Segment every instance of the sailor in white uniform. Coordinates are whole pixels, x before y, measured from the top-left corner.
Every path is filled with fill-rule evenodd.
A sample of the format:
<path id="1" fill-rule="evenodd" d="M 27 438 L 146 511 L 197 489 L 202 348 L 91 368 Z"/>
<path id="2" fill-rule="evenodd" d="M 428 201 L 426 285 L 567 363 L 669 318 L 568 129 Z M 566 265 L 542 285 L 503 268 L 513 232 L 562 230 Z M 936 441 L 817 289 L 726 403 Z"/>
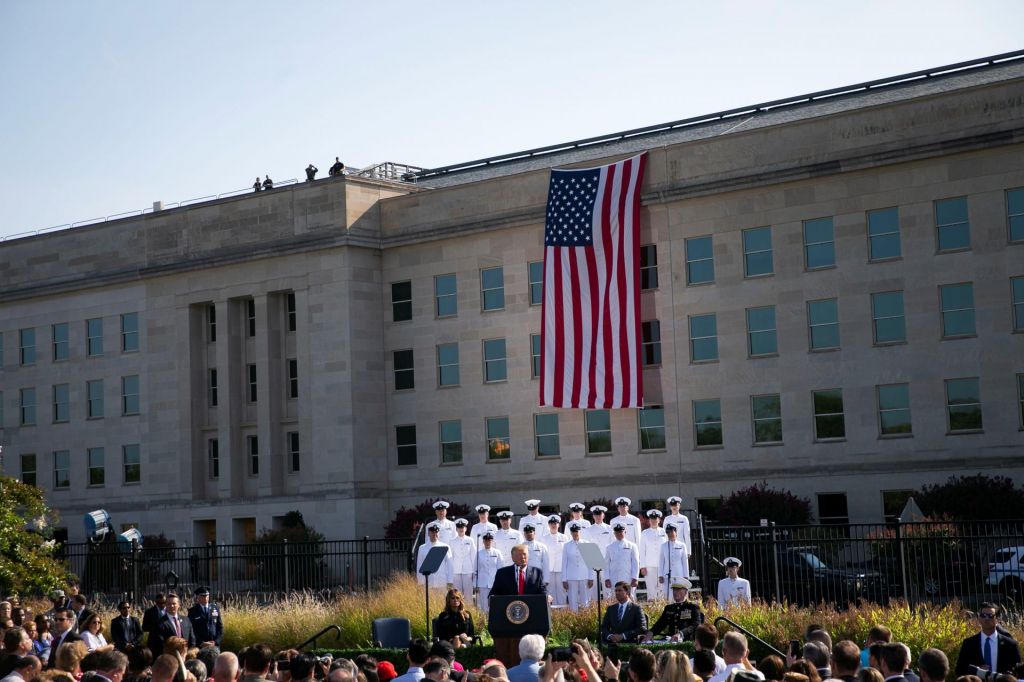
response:
<path id="1" fill-rule="evenodd" d="M 561 570 L 563 588 L 566 590 L 568 606 L 571 611 L 576 612 L 582 607 L 588 607 L 591 601 L 591 591 L 594 586 L 593 574 L 584 561 L 579 549 L 581 532 L 580 525 L 569 521 L 570 541 L 564 545 L 563 550 Z"/>
<path id="2" fill-rule="evenodd" d="M 442 547 L 447 550 L 446 556 L 438 570 L 429 576 L 429 585 L 433 588 L 443 588 L 450 589 L 453 585 L 453 561 L 450 546 L 439 540 L 440 527 L 432 522 L 428 527 L 428 541 L 421 545 L 418 550 L 416 563 L 418 583 L 424 584 L 426 576 L 419 572 L 425 558 L 429 551 L 435 547 Z"/>
<path id="3" fill-rule="evenodd" d="M 475 571 L 477 548 L 476 542 L 465 533 L 468 526 L 468 521 L 462 517 L 455 521 L 456 529 L 456 537 L 448 543 L 451 550 L 453 559 L 454 585 L 463 595 L 470 595 L 474 586 L 473 578 Z"/>
<path id="4" fill-rule="evenodd" d="M 511 523 L 513 516 L 513 512 L 509 511 L 502 511 L 497 514 L 499 522 L 499 527 L 494 533 L 494 546 L 501 551 L 505 560 L 505 566 L 512 565 L 511 551 L 512 547 L 522 542 L 522 535 L 517 529 L 511 528 Z"/>
<path id="5" fill-rule="evenodd" d="M 552 570 L 551 569 L 551 556 L 549 551 L 545 544 L 537 539 L 536 533 L 537 529 L 531 522 L 523 526 L 523 544 L 529 549 L 528 560 L 528 567 L 535 567 L 541 570 L 543 575 L 543 581 L 546 587 L 550 584 Z M 550 588 L 547 593 L 551 594 Z"/>
<path id="6" fill-rule="evenodd" d="M 679 496 L 670 496 L 666 501 L 670 512 L 663 518 L 663 524 L 666 528 L 670 523 L 676 526 L 679 541 L 683 542 L 686 548 L 687 556 L 692 555 L 691 534 L 691 529 L 690 522 L 687 516 L 680 511 L 682 500 Z"/>
<path id="7" fill-rule="evenodd" d="M 518 528 L 521 534 L 526 524 L 532 524 L 539 535 L 543 535 L 546 531 L 546 517 L 538 512 L 541 501 L 537 499 L 525 500 L 525 506 L 527 507 L 528 513 L 519 519 Z"/>
<path id="8" fill-rule="evenodd" d="M 575 523 L 580 526 L 581 532 L 591 525 L 590 521 L 583 518 L 583 513 L 586 509 L 585 505 L 579 502 L 574 502 L 569 505 L 570 516 L 566 523 L 566 533 L 568 533 L 568 523 Z"/>
<path id="9" fill-rule="evenodd" d="M 505 565 L 505 558 L 500 550 L 493 546 L 494 534 L 487 530 L 481 537 L 482 547 L 478 550 L 476 562 L 476 575 L 474 581 L 476 588 L 477 604 L 486 616 L 488 609 L 490 592 L 492 587 L 497 569 Z"/>
<path id="10" fill-rule="evenodd" d="M 671 585 L 689 574 L 688 565 L 688 560 L 684 543 L 678 539 L 676 527 L 673 523 L 665 526 L 666 540 L 659 548 L 659 578 L 658 583 L 660 596 L 670 601 L 671 591 Z M 649 584 L 649 594 L 652 592 Z"/>
<path id="11" fill-rule="evenodd" d="M 435 512 L 436 518 L 432 523 L 438 526 L 440 530 L 439 538 L 441 542 L 449 543 L 456 535 L 455 525 L 453 520 L 447 518 L 447 513 L 450 503 L 444 500 L 438 500 L 432 505 Z"/>
<path id="12" fill-rule="evenodd" d="M 657 509 L 652 509 L 647 511 L 645 515 L 648 520 L 649 526 L 641 532 L 640 552 L 641 558 L 641 575 L 645 580 L 648 601 L 655 599 L 658 593 L 659 581 L 659 569 L 660 549 L 666 538 L 665 530 L 660 526 L 662 513 Z"/>
<path id="13" fill-rule="evenodd" d="M 549 593 L 553 599 L 552 605 L 565 605 L 567 601 L 566 592 L 563 585 L 562 570 L 563 553 L 564 545 L 570 541 L 569 537 L 558 530 L 561 519 L 558 514 L 553 514 L 548 517 L 549 533 L 540 537 L 540 541 L 547 547 L 549 553 L 552 572 L 549 582 Z"/>
<path id="14" fill-rule="evenodd" d="M 478 522 L 473 525 L 470 532 L 470 537 L 476 542 L 478 547 L 482 546 L 481 541 L 481 537 L 485 532 L 489 531 L 493 532 L 497 530 L 497 525 L 489 521 L 490 506 L 486 504 L 479 504 L 474 508 L 478 515 Z"/>
<path id="15" fill-rule="evenodd" d="M 617 524 L 622 524 L 625 529 L 625 539 L 631 542 L 635 545 L 639 546 L 640 540 L 641 522 L 639 518 L 629 513 L 629 508 L 632 501 L 627 497 L 621 496 L 615 499 L 619 515 L 611 519 L 609 522 L 613 527 Z"/>
<path id="16" fill-rule="evenodd" d="M 719 581 L 717 595 L 720 607 L 724 608 L 730 604 L 743 605 L 749 605 L 751 601 L 750 581 L 738 577 L 738 572 L 743 563 L 737 557 L 727 557 L 724 562 L 726 567 L 726 577 Z"/>
<path id="17" fill-rule="evenodd" d="M 602 505 L 595 505 L 590 508 L 593 520 L 593 523 L 589 526 L 582 529 L 582 539 L 587 542 L 591 542 L 595 544 L 600 548 L 603 555 L 606 548 L 614 539 L 611 526 L 604 522 L 604 519 L 607 508 Z M 590 600 L 593 601 L 597 600 L 599 586 L 595 583 L 592 587 L 590 593 Z M 606 573 L 603 569 L 602 576 Z"/>
<path id="18" fill-rule="evenodd" d="M 604 576 L 605 588 L 610 588 L 620 582 L 624 582 L 629 585 L 631 595 L 635 592 L 639 576 L 639 550 L 636 544 L 625 538 L 626 528 L 622 523 L 616 523 L 613 527 L 615 540 L 608 545 L 604 552 L 607 570 Z"/>

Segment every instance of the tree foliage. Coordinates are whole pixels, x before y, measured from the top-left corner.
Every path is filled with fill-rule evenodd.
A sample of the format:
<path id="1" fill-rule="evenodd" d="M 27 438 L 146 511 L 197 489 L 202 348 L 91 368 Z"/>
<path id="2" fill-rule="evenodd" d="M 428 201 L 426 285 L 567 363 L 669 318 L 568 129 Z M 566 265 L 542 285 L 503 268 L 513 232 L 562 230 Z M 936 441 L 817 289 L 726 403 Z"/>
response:
<path id="1" fill-rule="evenodd" d="M 411 508 L 401 507 L 385 528 L 385 537 L 389 539 L 405 539 L 414 537 L 423 523 L 434 519 L 436 515 L 432 507 L 433 503 L 440 499 L 446 499 L 450 504 L 447 517 L 452 520 L 463 517 L 470 521 L 470 525 L 476 522 L 476 514 L 469 505 L 452 501 L 447 498 L 429 498 Z"/>
<path id="2" fill-rule="evenodd" d="M 51 537 L 53 524 L 58 518 L 56 513 L 47 507 L 40 489 L 9 477 L 0 477 L 0 594 L 16 593 L 23 594 L 43 593 L 64 585 L 69 575 L 67 568 L 54 557 L 55 544 Z"/>
<path id="3" fill-rule="evenodd" d="M 287 513 L 283 518 L 279 529 L 263 529 L 255 539 L 253 544 L 277 544 L 286 541 L 290 543 L 319 543 L 325 541 L 325 536 L 306 524 L 300 511 L 294 510 Z"/>
<path id="4" fill-rule="evenodd" d="M 972 476 L 952 476 L 944 483 L 924 486 L 912 495 L 922 512 L 931 517 L 942 517 L 958 521 L 1019 519 L 1024 513 L 1024 489 L 1017 487 L 1011 478 L 999 476 L 987 476 L 980 473 Z"/>
<path id="5" fill-rule="evenodd" d="M 761 519 L 766 519 L 780 525 L 799 525 L 811 523 L 811 504 L 809 499 L 799 497 L 786 490 L 770 489 L 764 480 L 747 488 L 736 491 L 723 501 L 717 512 L 718 522 L 725 525 L 758 525 Z"/>

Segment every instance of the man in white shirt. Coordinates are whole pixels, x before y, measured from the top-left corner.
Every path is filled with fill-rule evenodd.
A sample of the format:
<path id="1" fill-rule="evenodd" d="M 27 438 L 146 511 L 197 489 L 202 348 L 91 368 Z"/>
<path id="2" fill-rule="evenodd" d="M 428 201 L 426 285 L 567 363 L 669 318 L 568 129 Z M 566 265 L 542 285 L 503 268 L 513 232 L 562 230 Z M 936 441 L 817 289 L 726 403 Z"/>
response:
<path id="1" fill-rule="evenodd" d="M 607 569 L 604 580 L 606 588 L 610 588 L 614 585 L 621 582 L 628 585 L 631 599 L 638 583 L 639 573 L 639 551 L 637 545 L 625 537 L 626 527 L 620 523 L 616 523 L 613 527 L 615 540 L 609 544 L 604 553 Z"/>
<path id="2" fill-rule="evenodd" d="M 656 509 L 651 509 L 645 513 L 649 526 L 641 532 L 640 551 L 640 559 L 641 567 L 640 574 L 645 580 L 648 601 L 656 598 L 659 588 L 659 569 L 661 545 L 666 541 L 666 532 L 660 525 L 662 513 Z M 680 575 L 676 578 L 686 577 Z"/>
<path id="3" fill-rule="evenodd" d="M 444 500 L 438 500 L 432 505 L 435 512 L 436 517 L 432 524 L 438 526 L 439 530 L 439 539 L 443 542 L 448 543 L 456 534 L 454 521 L 447 518 L 447 513 L 450 503 Z"/>
<path id="4" fill-rule="evenodd" d="M 424 679 L 425 675 L 422 667 L 430 660 L 430 646 L 424 639 L 415 639 L 410 642 L 407 652 L 407 658 L 409 665 L 407 672 L 404 674 L 395 678 L 394 682 L 419 682 Z"/>
<path id="5" fill-rule="evenodd" d="M 563 546 L 570 541 L 568 536 L 563 533 L 559 532 L 560 517 L 556 514 L 548 516 L 548 533 L 540 537 L 540 541 L 547 547 L 550 556 L 551 574 L 549 580 L 549 592 L 553 599 L 552 605 L 563 605 L 567 604 L 566 592 L 563 586 L 562 569 Z"/>
<path id="6" fill-rule="evenodd" d="M 746 637 L 738 632 L 732 631 L 726 633 L 722 639 L 722 656 L 726 664 L 725 670 L 711 677 L 709 682 L 726 682 L 733 670 L 740 669 L 752 674 L 763 680 L 764 675 L 752 667 L 748 659 L 748 650 Z"/>
<path id="7" fill-rule="evenodd" d="M 749 581 L 738 577 L 738 572 L 743 563 L 737 557 L 727 557 L 725 561 L 726 575 L 718 584 L 717 596 L 720 607 L 724 608 L 731 604 L 746 605 L 751 604 L 751 593 Z"/>
<path id="8" fill-rule="evenodd" d="M 502 553 L 506 561 L 505 566 L 512 564 L 511 553 L 512 548 L 522 542 L 522 535 L 518 530 L 511 527 L 511 523 L 513 516 L 512 512 L 507 510 L 498 513 L 499 527 L 494 533 L 494 544 Z"/>
<path id="9" fill-rule="evenodd" d="M 524 501 L 527 508 L 528 513 L 519 519 L 518 528 L 521 534 L 524 529 L 525 525 L 530 524 L 534 526 L 536 532 L 543 534 L 546 530 L 545 517 L 539 513 L 539 506 L 541 502 L 539 499 L 532 499 Z"/>
<path id="10" fill-rule="evenodd" d="M 453 560 L 453 584 L 467 599 L 472 593 L 477 551 L 476 542 L 470 537 L 465 534 L 468 527 L 468 521 L 462 517 L 455 521 L 456 531 L 456 537 L 449 542 Z"/>
<path id="11" fill-rule="evenodd" d="M 562 587 L 566 590 L 568 607 L 571 611 L 576 612 L 582 607 L 588 607 L 591 601 L 591 591 L 594 587 L 593 574 L 586 564 L 579 550 L 581 531 L 580 525 L 569 521 L 570 540 L 563 548 L 561 571 Z"/>
<path id="12" fill-rule="evenodd" d="M 34 656 L 22 656 L 24 657 L 15 658 L 11 672 L 0 680 L 0 682 L 25 682 L 34 678 L 40 673 L 42 665 L 39 659 Z"/>
<path id="13" fill-rule="evenodd" d="M 482 547 L 478 550 L 476 564 L 475 590 L 477 597 L 477 604 L 486 616 L 488 611 L 489 597 L 497 569 L 505 565 L 505 558 L 500 550 L 493 546 L 494 534 L 489 531 L 481 536 Z"/>
<path id="14" fill-rule="evenodd" d="M 609 521 L 611 525 L 622 524 L 625 529 L 625 539 L 631 542 L 635 545 L 639 546 L 640 540 L 641 523 L 639 518 L 629 513 L 629 508 L 632 501 L 627 497 L 621 496 L 615 499 L 619 515 Z"/>
<path id="15" fill-rule="evenodd" d="M 440 529 L 436 523 L 431 523 L 428 527 L 428 541 L 418 548 L 416 565 L 418 582 L 422 585 L 426 582 L 427 577 L 420 573 L 420 569 L 429 551 L 435 547 L 443 547 L 446 551 L 446 556 L 438 570 L 429 576 L 429 583 L 430 587 L 451 589 L 453 585 L 453 564 L 452 553 L 449 545 L 439 540 Z"/>
<path id="16" fill-rule="evenodd" d="M 475 507 L 475 510 L 478 514 L 478 522 L 472 526 L 470 533 L 470 537 L 475 541 L 478 547 L 482 547 L 481 540 L 481 536 L 485 533 L 489 531 L 493 532 L 497 530 L 497 525 L 489 521 L 489 514 L 491 507 L 486 504 L 480 504 Z"/>

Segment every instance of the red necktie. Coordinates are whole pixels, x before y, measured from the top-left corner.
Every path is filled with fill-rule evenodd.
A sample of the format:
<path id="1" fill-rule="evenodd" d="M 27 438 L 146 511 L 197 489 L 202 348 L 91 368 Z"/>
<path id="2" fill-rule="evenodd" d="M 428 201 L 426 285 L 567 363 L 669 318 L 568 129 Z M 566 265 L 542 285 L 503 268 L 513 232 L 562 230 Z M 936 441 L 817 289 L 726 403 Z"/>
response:
<path id="1" fill-rule="evenodd" d="M 176 633 L 178 637 L 181 637 L 181 630 L 180 623 L 177 617 L 175 617 L 174 620 L 174 625 Z"/>
<path id="2" fill-rule="evenodd" d="M 523 568 L 519 568 L 518 571 L 519 575 L 518 580 L 518 592 L 520 595 L 524 593 L 525 589 L 525 572 Z"/>

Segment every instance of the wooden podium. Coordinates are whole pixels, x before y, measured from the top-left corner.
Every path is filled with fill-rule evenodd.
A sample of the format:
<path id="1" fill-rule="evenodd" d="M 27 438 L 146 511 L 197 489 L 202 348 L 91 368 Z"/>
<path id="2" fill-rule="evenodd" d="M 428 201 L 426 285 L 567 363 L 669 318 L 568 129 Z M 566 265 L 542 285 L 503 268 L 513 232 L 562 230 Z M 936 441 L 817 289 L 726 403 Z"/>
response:
<path id="1" fill-rule="evenodd" d="M 522 636 L 528 634 L 538 634 L 546 637 L 550 630 L 550 611 L 547 595 L 491 595 L 488 613 L 488 629 L 494 641 L 497 657 L 508 667 L 519 664 L 520 660 L 518 646 Z"/>

